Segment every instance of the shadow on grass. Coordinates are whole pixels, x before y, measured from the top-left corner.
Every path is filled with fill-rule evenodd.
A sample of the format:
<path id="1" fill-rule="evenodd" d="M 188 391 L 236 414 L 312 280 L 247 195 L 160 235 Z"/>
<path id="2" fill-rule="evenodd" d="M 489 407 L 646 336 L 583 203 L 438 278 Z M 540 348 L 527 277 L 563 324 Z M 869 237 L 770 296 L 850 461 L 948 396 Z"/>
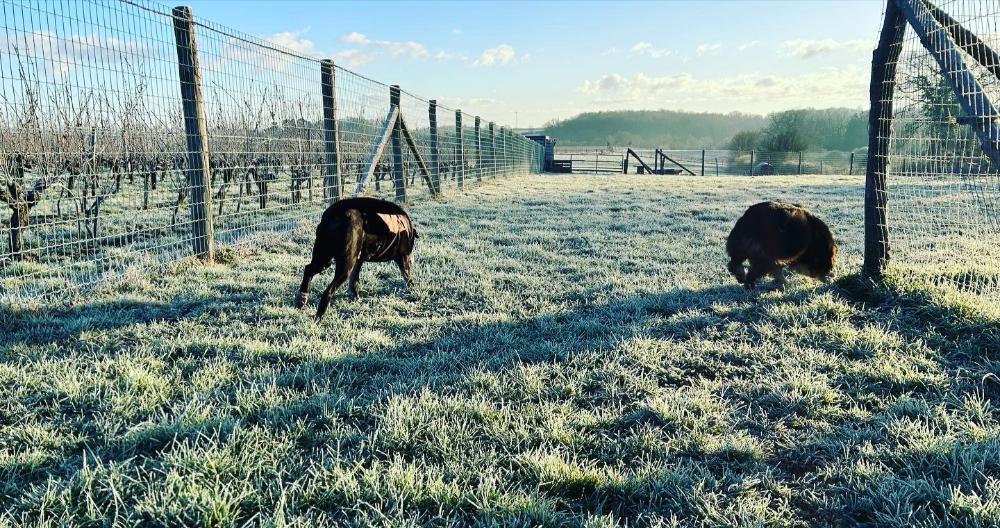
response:
<path id="1" fill-rule="evenodd" d="M 65 308 L 23 309 L 0 304 L 0 350 L 19 345 L 35 346 L 65 343 L 78 338 L 83 333 L 89 331 L 105 331 L 135 325 L 142 325 L 157 322 L 168 323 L 229 309 L 236 303 L 241 303 L 254 299 L 253 295 L 233 293 L 225 294 L 218 293 L 211 296 L 192 298 L 180 298 L 167 302 L 128 300 L 108 300 Z"/>
<path id="2" fill-rule="evenodd" d="M 382 427 L 377 409 L 394 397 L 414 395 L 427 390 L 448 394 L 470 390 L 470 379 L 479 374 L 500 372 L 520 365 L 568 362 L 588 352 L 597 368 L 603 353 L 612 353 L 622 341 L 647 336 L 682 346 L 692 339 L 711 339 L 711 332 L 744 332 L 750 343 L 767 342 L 769 309 L 804 304 L 817 293 L 828 292 L 858 308 L 861 319 L 889 324 L 910 339 L 926 339 L 928 331 L 938 337 L 927 342 L 939 352 L 946 370 L 956 372 L 977 359 L 969 351 L 992 347 L 993 358 L 1000 347 L 1000 323 L 934 303 L 932 299 L 867 284 L 862 277 L 850 276 L 816 290 L 802 289 L 749 296 L 736 285 L 677 291 L 595 305 L 582 302 L 574 310 L 522 320 L 482 324 L 456 322 L 444 325 L 437 338 L 343 358 L 311 358 L 291 353 L 267 372 L 261 384 L 294 391 L 303 397 L 294 404 L 216 416 L 197 423 L 170 416 L 112 439 L 92 438 L 86 445 L 91 456 L 104 460 L 130 460 L 138 466 L 158 467 L 172 446 L 201 437 L 227 437 L 239 427 L 255 425 L 282 431 L 296 422 L 312 431 L 297 440 L 302 459 L 334 443 L 342 456 L 358 461 L 385 460 L 398 455 L 410 460 L 433 460 L 433 455 L 414 445 L 374 445 L 364 434 Z M 851 430 L 873 428 L 877 425 L 851 419 L 810 443 L 784 448 L 763 457 L 737 449 L 676 453 L 672 470 L 610 483 L 588 474 L 557 477 L 527 474 L 521 486 L 534 486 L 538 493 L 553 500 L 559 515 L 609 514 L 634 521 L 657 512 L 692 518 L 704 513 L 684 492 L 707 482 L 722 482 L 740 475 L 770 473 L 792 482 L 817 472 L 828 462 L 843 456 L 838 446 L 863 438 Z M 117 302 L 44 314 L 12 313 L 14 331 L 0 339 L 0 347 L 26 343 L 53 344 L 79 335 L 83 330 L 186 319 L 219 309 L 222 304 L 258 297 L 252 292 L 245 297 L 210 298 L 164 304 Z M 729 351 L 717 351 L 715 358 L 686 354 L 655 374 L 658 387 L 681 387 L 699 380 L 749 378 L 758 374 L 749 360 Z M 842 499 L 856 510 L 844 512 L 842 503 L 792 505 L 803 518 L 819 524 L 868 519 L 877 513 L 861 488 L 839 487 L 826 491 L 855 496 Z M 72 477 L 82 462 L 78 451 L 39 465 L 9 468 L 1 478 L 8 494 L 49 478 Z M 615 423 L 599 424 L 597 434 L 616 442 L 644 429 L 671 427 L 638 411 Z M 611 401 L 626 408 L 637 406 L 642 395 L 611 397 L 604 385 L 609 379 L 593 380 L 573 402 L 580 407 L 599 407 Z M 456 515 L 469 521 L 485 515 L 466 504 L 455 506 Z M 998 397 L 997 386 L 958 386 L 958 390 Z M 352 506 L 332 500 L 310 506 L 329 512 Z M 261 510 L 248 502 L 234 520 L 247 520 Z M 308 464 L 287 470 L 286 480 L 300 479 L 308 470 Z M 617 453 L 594 453 L 597 458 L 644 455 L 623 450 Z M 531 517 L 530 513 L 506 512 L 510 520 Z M 235 357 L 250 369 L 256 366 L 252 357 Z M 413 510 L 437 510 L 439 505 L 410 505 Z M 903 394 L 911 389 L 899 387 L 886 389 Z M 747 428 L 750 436 L 769 433 Z"/>

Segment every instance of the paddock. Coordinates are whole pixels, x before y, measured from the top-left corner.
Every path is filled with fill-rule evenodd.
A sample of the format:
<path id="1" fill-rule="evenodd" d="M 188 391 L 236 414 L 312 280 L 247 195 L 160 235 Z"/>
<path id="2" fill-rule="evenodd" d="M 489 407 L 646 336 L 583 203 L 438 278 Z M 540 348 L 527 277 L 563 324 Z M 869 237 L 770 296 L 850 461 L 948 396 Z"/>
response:
<path id="1" fill-rule="evenodd" d="M 357 303 L 339 295 L 321 325 L 292 304 L 318 218 L 306 218 L 290 233 L 220 250 L 216 264 L 177 261 L 163 273 L 143 269 L 101 284 L 88 300 L 63 309 L 4 309 L 9 331 L 0 335 L 3 414 L 10 418 L 0 430 L 0 463 L 7 520 L 139 522 L 153 518 L 164 524 L 332 523 L 379 524 L 398 517 L 418 523 L 602 524 L 756 524 L 933 523 L 946 516 L 959 524 L 991 524 L 999 518 L 1000 426 L 993 403 L 1000 397 L 995 351 L 1000 349 L 1000 320 L 989 304 L 920 285 L 892 272 L 878 288 L 859 276 L 863 239 L 863 178 L 855 176 L 622 178 L 618 176 L 540 175 L 486 183 L 441 200 L 421 199 L 406 205 L 421 235 L 415 254 L 418 287 L 408 291 L 393 264 L 370 265 Z M 801 203 L 828 221 L 843 255 L 831 285 L 794 276 L 785 291 L 744 292 L 725 270 L 724 237 L 744 208 L 766 198 Z"/>

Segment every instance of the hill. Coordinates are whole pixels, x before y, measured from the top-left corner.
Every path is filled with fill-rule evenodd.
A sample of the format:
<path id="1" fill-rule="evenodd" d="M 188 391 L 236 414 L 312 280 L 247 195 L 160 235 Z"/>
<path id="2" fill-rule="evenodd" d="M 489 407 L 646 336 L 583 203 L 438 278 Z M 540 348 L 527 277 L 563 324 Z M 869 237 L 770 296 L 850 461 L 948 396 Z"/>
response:
<path id="1" fill-rule="evenodd" d="M 572 118 L 547 124 L 544 133 L 557 139 L 560 145 L 603 146 L 608 144 L 647 147 L 656 146 L 675 149 L 726 148 L 755 148 L 767 150 L 809 150 L 813 149 L 848 150 L 865 146 L 867 142 L 867 113 L 848 108 L 790 110 L 765 116 L 735 112 L 726 114 L 657 110 L 613 111 L 584 113 Z"/>

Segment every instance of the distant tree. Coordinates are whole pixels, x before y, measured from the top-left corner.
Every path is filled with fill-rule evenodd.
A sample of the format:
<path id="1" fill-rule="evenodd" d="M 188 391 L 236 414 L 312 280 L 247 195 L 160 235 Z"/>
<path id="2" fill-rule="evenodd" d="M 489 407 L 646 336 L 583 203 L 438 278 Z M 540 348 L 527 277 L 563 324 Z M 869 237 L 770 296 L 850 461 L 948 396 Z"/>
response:
<path id="1" fill-rule="evenodd" d="M 731 150 L 742 151 L 752 150 L 758 148 L 762 135 L 761 131 L 755 130 L 737 132 L 729 141 L 727 148 Z"/>
<path id="2" fill-rule="evenodd" d="M 768 126 L 764 129 L 760 145 L 763 150 L 778 152 L 790 152 L 808 150 L 816 143 L 808 126 L 808 110 L 790 110 L 773 114 L 769 118 Z"/>

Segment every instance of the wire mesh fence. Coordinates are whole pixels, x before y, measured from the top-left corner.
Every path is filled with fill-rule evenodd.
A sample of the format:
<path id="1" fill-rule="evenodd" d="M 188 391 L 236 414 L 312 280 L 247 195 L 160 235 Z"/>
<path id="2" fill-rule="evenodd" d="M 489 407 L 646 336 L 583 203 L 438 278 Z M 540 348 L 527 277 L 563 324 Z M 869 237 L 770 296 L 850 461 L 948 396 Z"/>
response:
<path id="1" fill-rule="evenodd" d="M 841 151 L 813 151 L 791 152 L 743 151 L 716 149 L 699 149 L 677 150 L 645 148 L 632 148 L 633 152 L 651 169 L 659 167 L 676 170 L 683 174 L 688 174 L 687 170 L 696 175 L 715 176 L 755 175 L 863 175 L 868 153 L 864 149 L 855 152 Z M 557 147 L 554 156 L 557 167 L 561 163 L 570 173 L 624 173 L 628 147 L 599 148 Z M 646 174 L 646 169 L 634 157 L 630 157 L 627 169 L 627 174 Z"/>
<path id="2" fill-rule="evenodd" d="M 900 276 L 958 291 L 994 297 L 1000 292 L 1000 182 L 997 163 L 996 103 L 1000 102 L 1000 55 L 995 54 L 1000 42 L 995 23 L 1000 13 L 1000 2 L 951 0 L 936 3 L 909 0 L 888 6 L 881 48 L 884 63 L 876 65 L 872 75 L 882 84 L 873 83 L 873 102 L 878 123 L 872 129 L 874 143 L 884 145 L 885 152 L 874 169 L 876 187 L 869 198 L 874 220 L 875 251 L 888 260 L 887 270 Z M 876 243 L 886 243 L 884 250 Z"/>
<path id="3" fill-rule="evenodd" d="M 256 233 L 285 229 L 316 216 L 332 199 L 353 193 L 370 173 L 364 192 L 388 198 L 415 198 L 435 193 L 434 180 L 440 176 L 442 193 L 479 180 L 461 177 L 461 160 L 473 160 L 467 172 L 478 170 L 475 134 L 466 131 L 461 142 L 456 136 L 455 111 L 438 106 L 438 145 L 432 149 L 428 100 L 403 91 L 398 106 L 411 138 L 399 149 L 387 148 L 381 158 L 373 155 L 385 131 L 391 108 L 389 86 L 336 66 L 325 69 L 320 59 L 295 53 L 258 38 L 146 1 L 76 0 L 49 2 L 2 0 L 0 67 L 4 108 L 0 125 L 0 200 L 11 214 L 0 226 L 0 302 L 16 302 L 53 295 L 70 296 L 109 277 L 120 276 L 132 267 L 150 267 L 198 252 L 199 243 L 237 243 Z M 498 176 L 538 169 L 538 146 L 518 134 L 507 139 L 516 146 L 505 153 L 520 160 L 490 160 L 509 168 Z"/>

